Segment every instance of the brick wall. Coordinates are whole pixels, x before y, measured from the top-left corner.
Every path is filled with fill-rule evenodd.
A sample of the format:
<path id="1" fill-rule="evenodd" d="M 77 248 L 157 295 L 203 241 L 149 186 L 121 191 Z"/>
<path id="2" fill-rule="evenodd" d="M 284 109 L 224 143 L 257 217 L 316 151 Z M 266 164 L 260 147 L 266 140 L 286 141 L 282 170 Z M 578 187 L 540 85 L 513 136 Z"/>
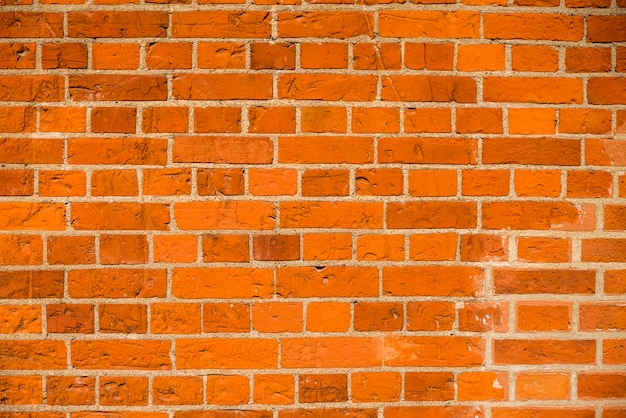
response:
<path id="1" fill-rule="evenodd" d="M 111 0 L 4 0 L 0 21 L 0 418 L 403 418 L 410 417 L 561 418 L 622 418 L 626 416 L 626 6 L 625 0 L 358 0 Z"/>

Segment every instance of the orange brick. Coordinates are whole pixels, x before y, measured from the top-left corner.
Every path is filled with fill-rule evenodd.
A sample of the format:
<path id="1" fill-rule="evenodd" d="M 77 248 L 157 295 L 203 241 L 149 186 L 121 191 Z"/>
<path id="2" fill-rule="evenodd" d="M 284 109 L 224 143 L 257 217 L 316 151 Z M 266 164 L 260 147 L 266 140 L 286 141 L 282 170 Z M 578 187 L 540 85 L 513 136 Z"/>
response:
<path id="1" fill-rule="evenodd" d="M 611 123 L 612 119 L 611 111 L 604 109 L 559 109 L 559 132 L 564 133 L 600 134 L 610 134 L 612 129 Z"/>
<path id="2" fill-rule="evenodd" d="M 406 381 L 405 386 L 405 399 L 412 401 L 445 401 L 454 399 L 454 374 L 446 372 L 407 372 L 405 377 Z"/>
<path id="3" fill-rule="evenodd" d="M 114 376 L 103 376 L 99 378 L 100 388 L 99 399 L 101 405 L 112 406 L 138 406 L 147 405 L 149 393 L 148 388 L 148 377 Z"/>
<path id="4" fill-rule="evenodd" d="M 527 372 L 525 373 L 520 373 L 516 375 L 516 399 L 521 400 L 565 400 L 569 398 L 570 391 L 569 384 L 570 381 L 569 374 L 565 373 L 533 372 Z"/>
<path id="5" fill-rule="evenodd" d="M 162 133 L 166 132 L 171 133 L 182 133 L 188 131 L 188 108 L 184 107 L 149 107 L 144 109 L 142 113 L 142 127 L 144 133 Z"/>
<path id="6" fill-rule="evenodd" d="M 389 133 L 395 133 L 399 132 L 400 121 L 398 109 L 390 108 L 352 108 L 352 131 L 356 133 L 378 133 L 382 132 Z"/>
<path id="7" fill-rule="evenodd" d="M 412 331 L 438 331 L 451 330 L 454 322 L 454 304 L 450 302 L 409 302 L 407 305 L 407 330 Z"/>
<path id="8" fill-rule="evenodd" d="M 356 195 L 361 195 L 384 196 L 398 195 L 402 194 L 403 186 L 403 172 L 399 169 L 357 169 L 355 176 Z"/>
<path id="9" fill-rule="evenodd" d="M 344 43 L 302 43 L 300 46 L 301 56 L 300 61 L 302 69 L 319 69 L 323 68 L 334 69 L 348 68 L 348 45 Z"/>
<path id="10" fill-rule="evenodd" d="M 198 64 L 199 68 L 230 69 L 244 68 L 245 64 L 245 45 L 234 42 L 213 42 L 209 43 L 201 42 L 198 45 Z"/>
<path id="11" fill-rule="evenodd" d="M 412 196 L 426 197 L 427 196 L 453 196 L 457 194 L 457 175 L 456 171 L 450 170 L 411 170 L 409 173 L 409 194 Z"/>
<path id="12" fill-rule="evenodd" d="M 571 303 L 541 302 L 525 302 L 516 303 L 517 315 L 517 326 L 519 331 L 571 331 L 572 309 Z"/>
<path id="13" fill-rule="evenodd" d="M 155 262 L 194 262 L 197 258 L 197 237 L 192 235 L 168 235 L 158 236 L 159 235 L 153 237 L 154 245 L 153 249 Z"/>
<path id="14" fill-rule="evenodd" d="M 50 376 L 46 379 L 47 395 L 48 404 L 55 405 L 93 405 L 95 402 L 95 378 L 91 377 L 69 376 L 71 377 Z"/>
<path id="15" fill-rule="evenodd" d="M 353 46 L 353 65 L 356 70 L 398 70 L 401 66 L 401 52 L 399 44 L 389 43 L 381 43 L 377 44 L 365 43 L 358 43 Z"/>
<path id="16" fill-rule="evenodd" d="M 31 196 L 34 192 L 34 170 L 2 170 L 0 173 L 0 195 L 5 196 Z"/>
<path id="17" fill-rule="evenodd" d="M 180 168 L 182 169 L 149 169 L 143 170 L 143 191 L 144 195 L 168 196 L 173 195 L 185 195 L 190 194 L 192 185 L 191 169 Z"/>
<path id="18" fill-rule="evenodd" d="M 238 405 L 247 403 L 250 396 L 250 387 L 249 378 L 245 376 L 231 375 L 208 375 L 206 384 L 207 390 L 207 401 L 209 404 L 226 405 Z"/>
<path id="19" fill-rule="evenodd" d="M 303 312 L 301 303 L 295 303 L 284 302 L 282 303 L 255 303 L 252 307 L 252 326 L 256 331 L 264 333 L 291 332 L 301 332 L 303 325 Z"/>
<path id="20" fill-rule="evenodd" d="M 558 52 L 555 48 L 548 46 L 513 45 L 512 48 L 512 70 L 517 71 L 555 72 L 558 68 Z"/>
<path id="21" fill-rule="evenodd" d="M 293 404 L 295 399 L 295 388 L 294 377 L 291 375 L 277 375 L 271 374 L 262 375 L 258 374 L 254 376 L 254 390 L 253 397 L 254 403 L 262 404 L 285 405 Z"/>
<path id="22" fill-rule="evenodd" d="M 396 331 L 401 330 L 403 326 L 404 314 L 402 305 L 398 303 L 388 302 L 361 302 L 354 305 L 354 327 L 356 331 Z"/>
<path id="23" fill-rule="evenodd" d="M 149 69 L 187 69 L 191 68 L 192 46 L 190 43 L 150 43 L 146 49 L 146 64 Z"/>
<path id="24" fill-rule="evenodd" d="M 248 110 L 248 116 L 250 124 L 249 131 L 255 133 L 295 133 L 295 120 L 296 116 L 295 109 L 288 107 L 250 107 Z"/>
<path id="25" fill-rule="evenodd" d="M 409 133 L 444 133 L 451 132 L 451 110 L 446 108 L 409 108 L 404 110 L 404 119 L 405 131 Z"/>
<path id="26" fill-rule="evenodd" d="M 509 134 L 524 134 L 528 135 L 549 134 L 554 134 L 556 131 L 556 112 L 554 109 L 534 108 L 508 108 Z"/>
<path id="27" fill-rule="evenodd" d="M 136 171 L 132 170 L 95 170 L 92 174 L 91 182 L 92 186 L 92 195 L 97 196 L 138 196 L 138 183 Z"/>
<path id="28" fill-rule="evenodd" d="M 41 171 L 39 174 L 39 192 L 40 196 L 84 196 L 86 193 L 86 174 L 82 171 L 68 171 L 55 170 L 53 171 Z"/>
<path id="29" fill-rule="evenodd" d="M 414 69 L 445 70 L 452 70 L 453 64 L 454 48 L 454 44 L 427 44 L 405 43 L 405 64 L 407 68 Z"/>
<path id="30" fill-rule="evenodd" d="M 567 48 L 566 51 L 565 64 L 567 72 L 581 73 L 600 72 L 611 72 L 612 64 L 611 52 L 609 48 Z"/>
<path id="31" fill-rule="evenodd" d="M 344 260 L 352 258 L 352 242 L 351 235 L 347 234 L 305 234 L 303 238 L 304 256 L 304 260 Z"/>
<path id="32" fill-rule="evenodd" d="M 42 323 L 41 306 L 33 305 L 7 305 L 0 307 L 0 313 L 2 320 L 0 320 L 0 334 L 17 334 L 40 333 L 42 332 Z"/>
<path id="33" fill-rule="evenodd" d="M 91 128 L 92 132 L 103 133 L 136 133 L 136 109 L 132 108 L 120 108 L 114 107 L 108 108 L 100 107 L 98 108 L 93 108 L 91 114 Z"/>
<path id="34" fill-rule="evenodd" d="M 481 234 L 475 234 L 471 235 L 461 235 L 461 260 L 473 262 L 498 261 L 504 261 L 508 260 L 508 237 L 504 236 Z"/>
<path id="35" fill-rule="evenodd" d="M 347 196 L 349 192 L 349 174 L 347 170 L 307 170 L 302 175 L 301 184 L 302 182 L 302 195 L 307 197 L 312 196 Z"/>
<path id="36" fill-rule="evenodd" d="M 469 372 L 461 373 L 458 378 L 459 392 L 459 400 L 467 401 L 471 400 L 476 401 L 488 401 L 505 400 L 508 396 L 508 374 L 503 372 L 490 372 Z"/>
<path id="37" fill-rule="evenodd" d="M 3 106 L 0 110 L 0 132 L 9 133 L 34 132 L 36 123 L 36 109 L 32 107 L 14 106 L 9 107 Z M 43 131 L 47 125 L 44 124 L 41 129 Z"/>
<path id="38" fill-rule="evenodd" d="M 351 319 L 350 305 L 348 303 L 334 302 L 313 302 L 308 304 L 307 313 L 307 322 L 306 327 L 308 331 L 317 332 L 343 332 L 347 331 L 350 325 Z"/>
<path id="39" fill-rule="evenodd" d="M 146 237 L 142 235 L 114 235 L 106 234 L 100 236 L 100 258 L 102 264 L 143 264 L 148 262 L 148 243 Z"/>
<path id="40" fill-rule="evenodd" d="M 151 332 L 157 334 L 199 334 L 201 331 L 201 309 L 200 304 L 186 303 L 159 303 L 150 305 Z"/>
<path id="41" fill-rule="evenodd" d="M 305 107 L 301 109 L 301 123 L 303 132 L 332 132 L 339 133 L 346 132 L 347 126 L 346 112 L 344 108 L 334 107 Z"/>
<path id="42" fill-rule="evenodd" d="M 204 262 L 218 262 L 222 261 L 235 262 L 244 262 L 249 260 L 248 239 L 247 235 L 206 235 L 202 237 L 202 257 Z"/>
<path id="43" fill-rule="evenodd" d="M 156 405 L 195 405 L 202 404 L 202 392 L 203 384 L 202 377 L 198 376 L 158 376 L 153 379 L 152 388 L 152 397 Z"/>
<path id="44" fill-rule="evenodd" d="M 250 64 L 252 69 L 264 69 L 287 70 L 293 70 L 295 67 L 295 63 L 296 49 L 295 44 L 285 43 L 252 43 L 250 47 L 251 57 L 251 62 Z M 246 52 L 244 48 L 242 52 Z"/>
<path id="45" fill-rule="evenodd" d="M 134 333 L 145 334 L 147 330 L 147 309 L 145 305 L 117 304 L 101 304 L 99 307 L 99 331 L 105 333 L 122 333 L 127 334 Z"/>
<path id="46" fill-rule="evenodd" d="M 456 256 L 458 244 L 457 245 L 458 238 L 456 234 L 452 233 L 439 233 L 437 234 L 419 234 L 410 236 L 410 251 L 409 255 L 411 260 L 426 261 L 445 261 L 454 260 Z"/>
<path id="47" fill-rule="evenodd" d="M 203 311 L 204 315 L 203 320 L 203 328 L 204 332 L 227 332 L 236 333 L 249 332 L 251 325 L 250 306 L 242 303 L 208 303 L 203 305 Z"/>
<path id="48" fill-rule="evenodd" d="M 569 238 L 530 237 L 529 237 L 520 237 L 518 240 L 518 259 L 522 261 L 531 262 L 543 262 L 552 263 L 567 262 L 571 261 L 572 253 L 572 244 Z"/>
<path id="49" fill-rule="evenodd" d="M 294 195 L 297 190 L 297 171 L 290 169 L 250 169 L 248 172 L 250 194 L 258 196 L 287 195 Z"/>
<path id="50" fill-rule="evenodd" d="M 96 262 L 95 237 L 89 236 L 53 236 L 48 237 L 47 248 L 47 256 L 49 264 L 93 264 Z"/>
<path id="51" fill-rule="evenodd" d="M 87 56 L 87 45 L 80 43 L 55 43 L 51 44 L 46 44 L 42 45 L 42 68 L 47 69 L 86 69 L 88 61 Z"/>
<path id="52" fill-rule="evenodd" d="M 358 402 L 395 402 L 399 401 L 402 386 L 401 381 L 401 374 L 394 372 L 359 372 L 352 375 L 351 385 L 353 401 Z"/>
<path id="53" fill-rule="evenodd" d="M 92 46 L 92 55 L 93 53 L 92 64 L 94 70 L 136 70 L 139 66 L 139 44 L 130 44 L 94 43 Z"/>
<path id="54" fill-rule="evenodd" d="M 357 259 L 367 261 L 394 260 L 404 260 L 405 256 L 404 236 L 400 235 L 362 235 L 357 237 Z"/>
<path id="55" fill-rule="evenodd" d="M 503 132 L 502 123 L 502 110 L 495 108 L 458 108 L 456 111 L 456 129 L 457 133 L 471 134 L 478 133 L 495 134 Z"/>
<path id="56" fill-rule="evenodd" d="M 65 107 L 61 108 L 53 107 L 42 107 L 39 114 L 40 118 L 40 130 L 43 132 L 86 132 L 86 108 L 70 107 Z"/>
<path id="57" fill-rule="evenodd" d="M 198 190 L 198 194 L 204 196 L 237 195 L 243 194 L 244 190 L 244 182 L 243 171 L 240 169 L 199 169 L 196 173 Z M 185 184 L 185 192 L 189 193 L 191 184 Z"/>
<path id="58" fill-rule="evenodd" d="M 515 190 L 518 196 L 538 196 L 555 197 L 560 195 L 561 191 L 561 173 L 556 170 L 520 170 L 515 170 L 514 177 Z"/>
<path id="59" fill-rule="evenodd" d="M 505 49 L 504 45 L 494 44 L 468 44 L 468 45 L 458 45 L 458 55 L 457 66 L 458 70 L 467 72 L 478 71 L 501 71 L 505 69 Z"/>
<path id="60" fill-rule="evenodd" d="M 206 108 L 194 108 L 195 122 L 194 128 L 195 132 L 206 133 L 229 133 L 240 132 L 241 128 L 241 109 L 232 107 L 208 107 Z"/>

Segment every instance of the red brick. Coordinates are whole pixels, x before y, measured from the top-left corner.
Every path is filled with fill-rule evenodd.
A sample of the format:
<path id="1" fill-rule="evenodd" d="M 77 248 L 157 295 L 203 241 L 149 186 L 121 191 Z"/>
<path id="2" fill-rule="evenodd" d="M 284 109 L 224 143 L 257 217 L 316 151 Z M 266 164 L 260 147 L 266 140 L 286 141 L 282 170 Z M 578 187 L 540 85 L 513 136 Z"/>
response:
<path id="1" fill-rule="evenodd" d="M 169 353 L 171 342 L 167 341 L 147 340 L 104 340 L 82 341 L 71 341 L 72 365 L 75 369 L 112 370 L 160 370 L 171 369 L 172 365 Z"/>
<path id="2" fill-rule="evenodd" d="M 187 11 L 185 12 L 173 12 L 171 15 L 172 24 L 171 31 L 173 38 L 195 38 L 199 37 L 204 38 L 267 38 L 271 33 L 270 22 L 271 14 L 261 11 L 250 11 L 246 12 L 232 11 Z"/>
<path id="3" fill-rule="evenodd" d="M 88 59 L 87 44 L 81 43 L 54 43 L 42 45 L 42 68 L 47 69 L 87 69 Z"/>
<path id="4" fill-rule="evenodd" d="M 349 38 L 364 35 L 373 36 L 373 13 L 344 11 L 339 12 L 317 11 L 315 12 L 282 12 L 278 14 L 278 35 L 282 38 L 292 38 L 315 37 L 322 38 L 326 37 L 337 38 Z"/>
<path id="5" fill-rule="evenodd" d="M 460 367 L 477 366 L 483 364 L 485 347 L 485 341 L 479 338 L 470 337 L 448 336 L 386 336 L 383 358 L 386 366 L 397 367 Z"/>
<path id="6" fill-rule="evenodd" d="M 405 399 L 409 401 L 448 401 L 454 399 L 454 374 L 447 372 L 407 372 L 405 375 Z"/>
<path id="7" fill-rule="evenodd" d="M 281 362 L 283 368 L 345 368 L 378 367 L 382 365 L 383 348 L 381 339 L 377 337 L 317 337 L 313 338 L 283 338 L 282 343 L 282 351 Z"/>
<path id="8" fill-rule="evenodd" d="M 240 69 L 245 67 L 245 55 L 246 50 L 244 44 L 236 42 L 213 42 L 209 43 L 201 42 L 198 45 L 198 68 L 230 69 Z M 254 69 L 254 64 L 252 64 Z"/>
<path id="9" fill-rule="evenodd" d="M 287 70 L 293 70 L 295 67 L 295 61 L 296 49 L 295 44 L 285 43 L 251 43 L 250 48 L 251 55 L 250 62 L 251 69 L 264 69 Z"/>
<path id="10" fill-rule="evenodd" d="M 236 333 L 242 333 L 251 331 L 251 321 L 250 306 L 242 303 L 226 303 L 210 303 L 204 304 L 203 311 L 204 317 L 203 331 L 211 333 L 217 332 Z"/>
<path id="11" fill-rule="evenodd" d="M 34 192 L 34 170 L 2 170 L 0 173 L 0 195 L 5 196 L 31 196 Z"/>
<path id="12" fill-rule="evenodd" d="M 493 271 L 494 293 L 499 294 L 592 294 L 595 292 L 595 273 L 591 270 L 557 269 L 548 270 L 536 269 L 504 269 L 496 269 Z"/>
<path id="13" fill-rule="evenodd" d="M 479 38 L 480 16 L 477 12 L 461 11 L 450 12 L 444 11 L 412 11 L 387 10 L 379 12 L 379 36 L 403 37 L 452 38 Z"/>
<path id="14" fill-rule="evenodd" d="M 478 268 L 462 266 L 422 266 L 400 267 L 391 266 L 383 268 L 383 294 L 391 296 L 453 296 L 457 297 L 478 296 L 483 294 L 483 271 Z M 412 279 L 417 276 L 421 277 L 419 281 Z M 439 277 L 446 277 L 446 281 L 441 281 Z"/>
<path id="15" fill-rule="evenodd" d="M 129 334 L 134 333 L 145 334 L 147 330 L 147 307 L 144 305 L 118 304 L 101 304 L 99 307 L 99 331 L 103 333 L 118 333 Z"/>
<path id="16" fill-rule="evenodd" d="M 346 402 L 348 399 L 347 375 L 337 374 L 305 374 L 299 376 L 299 402 L 304 403 Z"/>
<path id="17" fill-rule="evenodd" d="M 449 302 L 409 302 L 407 305 L 407 330 L 412 331 L 438 331 L 451 330 L 454 322 L 454 304 Z"/>
<path id="18" fill-rule="evenodd" d="M 567 340 L 545 339 L 530 340 L 518 339 L 494 340 L 494 364 L 590 364 L 595 362 L 595 355 L 596 345 L 594 340 Z"/>
<path id="19" fill-rule="evenodd" d="M 484 17 L 484 30 L 485 38 L 496 39 L 552 40 L 569 41 L 580 41 L 583 37 L 583 23 L 584 19 L 580 16 L 573 16 L 554 14 L 512 13 L 486 14 Z"/>
<path id="20" fill-rule="evenodd" d="M 47 403 L 51 405 L 78 405 L 82 406 L 95 404 L 95 377 L 67 376 L 50 376 L 46 378 L 47 398 Z"/>
<path id="21" fill-rule="evenodd" d="M 275 369 L 278 363 L 278 345 L 277 340 L 256 338 L 252 339 L 226 338 L 212 338 L 210 339 L 177 339 L 176 349 L 177 367 L 181 369 Z M 283 349 L 283 360 L 285 354 Z"/>
<path id="22" fill-rule="evenodd" d="M 99 378 L 100 389 L 99 400 L 101 405 L 110 406 L 121 406 L 125 405 L 140 406 L 148 404 L 148 377 L 103 376 Z"/>
<path id="23" fill-rule="evenodd" d="M 270 269 L 235 268 L 174 268 L 172 282 L 172 292 L 176 297 L 185 298 L 219 298 L 223 299 L 236 298 L 269 298 L 273 292 L 273 275 Z"/>

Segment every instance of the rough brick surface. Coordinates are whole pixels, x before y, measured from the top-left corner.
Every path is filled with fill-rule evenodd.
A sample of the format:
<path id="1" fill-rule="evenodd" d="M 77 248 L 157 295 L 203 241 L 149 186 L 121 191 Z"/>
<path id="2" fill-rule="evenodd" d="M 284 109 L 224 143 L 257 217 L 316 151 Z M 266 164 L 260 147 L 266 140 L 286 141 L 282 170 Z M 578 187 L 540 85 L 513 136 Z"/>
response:
<path id="1" fill-rule="evenodd" d="M 0 0 L 0 418 L 626 418 L 626 0 Z"/>

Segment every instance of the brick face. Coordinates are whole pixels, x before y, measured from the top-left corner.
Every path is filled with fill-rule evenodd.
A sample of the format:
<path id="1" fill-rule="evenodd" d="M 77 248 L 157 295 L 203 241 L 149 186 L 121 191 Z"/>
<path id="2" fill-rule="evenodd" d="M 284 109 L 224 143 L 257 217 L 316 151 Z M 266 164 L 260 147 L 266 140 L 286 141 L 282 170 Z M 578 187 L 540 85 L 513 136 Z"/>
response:
<path id="1" fill-rule="evenodd" d="M 0 0 L 0 391 L 0 418 L 78 418 L 390 418 L 429 417 L 558 418 L 625 417 L 626 393 L 626 145 L 626 1 L 614 0 Z"/>

